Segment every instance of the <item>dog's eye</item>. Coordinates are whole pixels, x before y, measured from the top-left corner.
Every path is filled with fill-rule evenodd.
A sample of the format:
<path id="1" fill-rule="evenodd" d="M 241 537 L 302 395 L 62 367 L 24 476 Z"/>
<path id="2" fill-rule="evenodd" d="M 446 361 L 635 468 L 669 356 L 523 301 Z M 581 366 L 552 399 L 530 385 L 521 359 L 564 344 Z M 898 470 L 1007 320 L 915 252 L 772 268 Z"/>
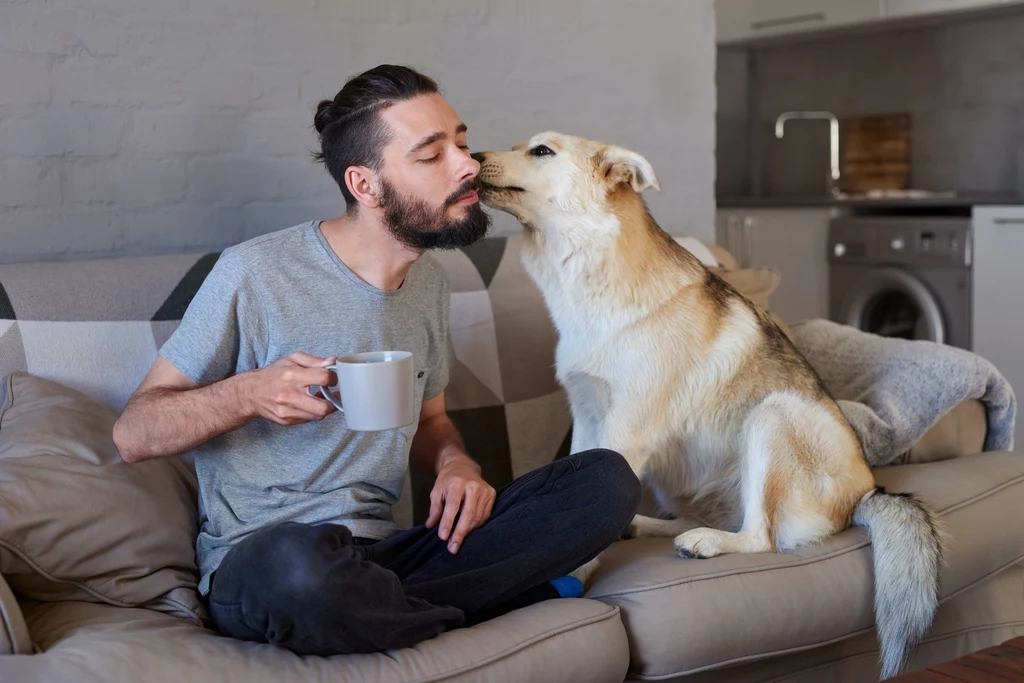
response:
<path id="1" fill-rule="evenodd" d="M 538 145 L 530 150 L 530 154 L 536 156 L 554 155 L 555 153 L 552 149 L 544 145 Z"/>

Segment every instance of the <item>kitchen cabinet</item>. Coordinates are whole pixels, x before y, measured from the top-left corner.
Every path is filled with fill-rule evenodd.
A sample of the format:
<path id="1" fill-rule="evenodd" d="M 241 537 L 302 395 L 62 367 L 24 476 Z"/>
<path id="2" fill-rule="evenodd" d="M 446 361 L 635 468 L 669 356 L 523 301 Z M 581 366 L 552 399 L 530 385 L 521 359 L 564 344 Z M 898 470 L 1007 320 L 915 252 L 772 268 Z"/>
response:
<path id="1" fill-rule="evenodd" d="M 1024 273 L 1020 261 L 1024 248 L 1024 206 L 994 207 L 976 207 L 973 212 L 972 305 L 972 327 L 973 351 L 989 361 L 1006 377 L 1018 398 L 1024 396 L 1024 318 L 1017 308 L 1024 293 Z M 1024 446 L 1024 418 L 1018 415 L 1015 433 L 1015 447 Z"/>
<path id="2" fill-rule="evenodd" d="M 765 38 L 805 34 L 828 29 L 848 26 L 873 24 L 882 25 L 885 21 L 922 16 L 953 14 L 960 11 L 979 10 L 1014 5 L 1024 5 L 1024 0 L 716 0 L 717 43 L 724 45 L 754 41 Z"/>
<path id="3" fill-rule="evenodd" d="M 716 0 L 717 39 L 720 44 L 752 39 L 800 33 L 879 20 L 881 16 L 881 0 Z"/>
<path id="4" fill-rule="evenodd" d="M 772 266 L 781 273 L 781 281 L 778 288 L 769 299 L 772 312 L 778 314 L 788 324 L 811 318 L 828 318 L 829 306 L 827 249 L 829 225 L 834 211 L 833 207 L 817 207 L 801 208 L 788 207 L 782 208 L 719 209 L 716 218 L 716 243 L 730 252 L 740 263 L 741 267 Z"/>
<path id="5" fill-rule="evenodd" d="M 1022 4 L 1016 0 L 883 0 L 883 16 L 888 19 L 936 14 L 1005 5 Z"/>

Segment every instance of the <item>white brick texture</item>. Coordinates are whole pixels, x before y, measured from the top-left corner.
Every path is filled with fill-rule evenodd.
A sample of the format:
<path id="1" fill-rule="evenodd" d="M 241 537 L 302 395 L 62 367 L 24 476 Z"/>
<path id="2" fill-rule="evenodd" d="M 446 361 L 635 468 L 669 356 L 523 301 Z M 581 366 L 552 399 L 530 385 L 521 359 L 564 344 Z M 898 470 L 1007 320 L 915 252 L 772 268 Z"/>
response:
<path id="1" fill-rule="evenodd" d="M 649 157 L 665 190 L 647 197 L 654 214 L 668 230 L 713 238 L 715 59 L 713 0 L 389 0 L 385 2 L 342 2 L 338 0 L 162 0 L 42 0 L 38 2 L 0 2 L 0 262 L 215 249 L 298 222 L 340 214 L 345 205 L 332 179 L 309 156 L 318 146 L 311 119 L 318 100 L 333 97 L 349 77 L 382 62 L 408 64 L 438 79 L 449 102 L 469 126 L 473 149 L 505 148 L 542 130 L 555 129 L 619 143 Z M 519 230 L 515 222 L 498 213 L 495 223 L 499 233 Z"/>
<path id="2" fill-rule="evenodd" d="M 123 160 L 118 158 L 93 161 L 81 161 L 73 163 L 68 174 L 65 196 L 68 202 L 138 206 L 176 202 L 185 198 L 185 162 L 178 160 L 156 159 L 139 159 Z"/>
<path id="3" fill-rule="evenodd" d="M 68 107 L 52 107 L 39 113 L 18 115 L 0 119 L 0 156 L 6 159 L 12 156 L 33 157 L 61 156 L 80 157 L 117 155 L 123 141 L 131 127 L 131 113 L 115 109 L 85 105 L 73 105 Z"/>
<path id="4" fill-rule="evenodd" d="M 61 196 L 60 167 L 47 163 L 46 159 L 30 160 L 11 159 L 0 162 L 0 206 L 9 207 L 27 206 L 42 207 L 60 206 Z"/>
<path id="5" fill-rule="evenodd" d="M 44 57 L 29 56 L 6 50 L 0 50 L 0 106 L 11 105 L 45 105 L 51 100 L 51 69 Z"/>

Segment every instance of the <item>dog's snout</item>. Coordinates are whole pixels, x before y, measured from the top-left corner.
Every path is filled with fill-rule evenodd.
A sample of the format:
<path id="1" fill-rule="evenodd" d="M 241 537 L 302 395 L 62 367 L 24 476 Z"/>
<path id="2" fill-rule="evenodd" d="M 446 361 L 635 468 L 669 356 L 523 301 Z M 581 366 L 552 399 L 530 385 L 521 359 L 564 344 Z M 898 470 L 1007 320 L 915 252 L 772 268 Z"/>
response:
<path id="1" fill-rule="evenodd" d="M 470 155 L 472 159 L 473 159 L 480 163 L 483 163 L 487 152 L 475 152 Z"/>

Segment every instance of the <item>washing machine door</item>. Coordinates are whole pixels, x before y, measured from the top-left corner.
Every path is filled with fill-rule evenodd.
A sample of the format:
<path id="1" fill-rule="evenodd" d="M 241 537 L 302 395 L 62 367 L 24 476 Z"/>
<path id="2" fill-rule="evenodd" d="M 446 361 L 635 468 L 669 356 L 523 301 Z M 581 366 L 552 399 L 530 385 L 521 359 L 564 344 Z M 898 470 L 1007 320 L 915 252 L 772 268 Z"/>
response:
<path id="1" fill-rule="evenodd" d="M 867 332 L 889 337 L 924 340 L 946 343 L 946 327 L 941 309 L 936 299 L 924 284 L 909 272 L 898 268 L 878 268 L 870 271 L 851 289 L 852 294 L 846 306 L 844 318 L 846 323 Z"/>

